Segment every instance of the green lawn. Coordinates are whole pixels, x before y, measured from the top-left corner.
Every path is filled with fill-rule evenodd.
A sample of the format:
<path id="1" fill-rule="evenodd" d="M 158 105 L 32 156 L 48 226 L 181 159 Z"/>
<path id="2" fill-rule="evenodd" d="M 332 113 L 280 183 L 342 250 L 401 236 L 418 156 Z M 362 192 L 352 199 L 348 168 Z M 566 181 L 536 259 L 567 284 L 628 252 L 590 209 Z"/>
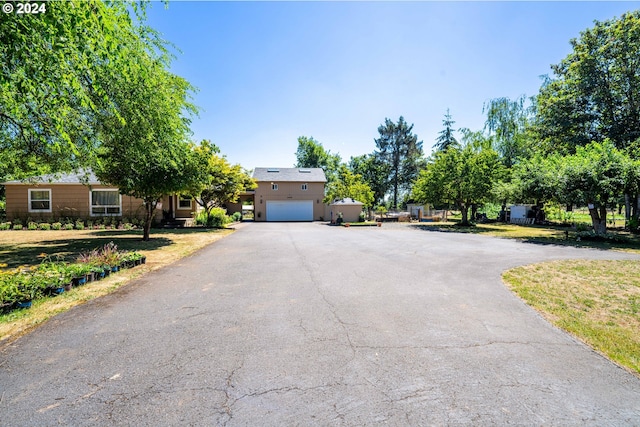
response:
<path id="1" fill-rule="evenodd" d="M 513 291 L 555 325 L 569 332 L 611 359 L 640 375 L 640 261 L 598 261 L 572 260 L 542 263 L 511 269 L 503 274 L 503 280 Z"/>

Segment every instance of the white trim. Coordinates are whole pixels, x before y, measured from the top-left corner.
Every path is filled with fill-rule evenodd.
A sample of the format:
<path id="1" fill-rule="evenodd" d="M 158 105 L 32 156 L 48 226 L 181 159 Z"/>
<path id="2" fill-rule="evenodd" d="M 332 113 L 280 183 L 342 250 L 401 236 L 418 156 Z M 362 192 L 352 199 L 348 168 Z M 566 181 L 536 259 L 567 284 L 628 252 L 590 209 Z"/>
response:
<path id="1" fill-rule="evenodd" d="M 177 205 L 176 210 L 192 210 L 193 208 L 193 200 L 190 196 L 185 196 L 183 200 L 182 196 L 177 196 Z M 186 207 L 181 207 L 180 204 L 181 201 L 188 201 L 190 206 Z"/>
<path id="2" fill-rule="evenodd" d="M 28 188 L 28 212 L 33 213 L 52 213 L 52 190 L 48 188 Z M 31 192 L 33 191 L 44 191 L 48 192 L 49 196 L 48 200 L 49 202 L 49 209 L 32 209 L 32 201 Z"/>
<path id="3" fill-rule="evenodd" d="M 89 209 L 91 217 L 106 216 L 122 216 L 122 196 L 119 192 L 119 188 L 99 188 L 95 189 L 91 189 L 89 192 Z M 107 213 L 107 209 L 110 208 L 116 207 L 116 205 L 110 205 L 104 206 L 105 210 L 105 213 L 94 213 L 93 209 L 92 196 L 93 192 L 105 192 L 107 191 L 113 191 L 118 192 L 118 204 L 117 206 L 120 212 L 116 213 Z"/>

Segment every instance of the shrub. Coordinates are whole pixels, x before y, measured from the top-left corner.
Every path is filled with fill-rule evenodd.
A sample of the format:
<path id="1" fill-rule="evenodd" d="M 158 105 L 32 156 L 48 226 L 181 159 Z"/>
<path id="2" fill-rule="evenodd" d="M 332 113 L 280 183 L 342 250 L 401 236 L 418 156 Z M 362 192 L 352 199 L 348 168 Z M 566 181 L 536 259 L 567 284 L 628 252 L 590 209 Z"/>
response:
<path id="1" fill-rule="evenodd" d="M 84 230 L 85 226 L 84 223 L 85 222 L 81 220 L 77 220 L 75 223 L 75 229 L 80 230 Z"/>
<path id="2" fill-rule="evenodd" d="M 24 227 L 20 224 L 14 224 L 13 226 L 13 230 L 22 230 L 23 228 Z"/>
<path id="3" fill-rule="evenodd" d="M 67 223 L 64 225 L 64 229 L 67 230 L 73 230 L 74 228 L 74 224 L 72 223 Z"/>
<path id="4" fill-rule="evenodd" d="M 208 217 L 206 211 L 202 211 L 197 214 L 196 219 L 196 224 L 214 228 L 221 228 L 230 222 L 230 218 L 226 214 L 225 210 L 222 208 L 212 208 Z"/>
<path id="5" fill-rule="evenodd" d="M 238 222 L 242 220 L 242 214 L 240 212 L 236 212 L 232 214 L 231 219 L 234 222 Z"/>
<path id="6" fill-rule="evenodd" d="M 46 223 L 41 223 L 38 225 L 38 229 L 41 230 L 50 230 L 51 228 L 51 224 L 44 222 Z"/>
<path id="7" fill-rule="evenodd" d="M 7 222 L 3 222 L 1 223 L 0 224 L 0 230 L 9 230 L 11 227 L 11 223 Z"/>
<path id="8" fill-rule="evenodd" d="M 37 230 L 38 228 L 38 224 L 32 221 L 30 221 L 29 223 L 28 221 L 27 228 L 29 230 Z"/>
<path id="9" fill-rule="evenodd" d="M 360 213 L 358 218 L 358 222 L 364 222 L 366 216 L 364 211 L 363 211 L 361 212 Z"/>
<path id="10" fill-rule="evenodd" d="M 56 223 L 51 224 L 51 228 L 54 230 L 61 230 L 62 228 L 62 223 L 58 222 L 54 222 Z"/>
<path id="11" fill-rule="evenodd" d="M 588 224 L 584 223 L 576 223 L 576 231 L 579 233 L 583 232 L 587 232 L 592 231 L 592 226 Z"/>

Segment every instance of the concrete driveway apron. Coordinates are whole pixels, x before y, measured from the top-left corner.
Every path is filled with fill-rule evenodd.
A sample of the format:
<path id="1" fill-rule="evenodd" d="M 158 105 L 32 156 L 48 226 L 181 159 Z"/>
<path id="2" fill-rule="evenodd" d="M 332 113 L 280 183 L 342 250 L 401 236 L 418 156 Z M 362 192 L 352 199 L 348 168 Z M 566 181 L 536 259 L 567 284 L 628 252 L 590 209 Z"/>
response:
<path id="1" fill-rule="evenodd" d="M 509 267 L 546 260 L 580 258 L 617 259 L 634 257 L 621 253 L 538 245 L 474 235 L 428 232 L 397 226 L 359 229 L 327 226 L 319 223 L 254 224 L 246 225 L 234 234 L 169 267 L 147 275 L 111 295 L 68 311 L 6 348 L 0 354 L 0 424 L 8 426 L 60 425 L 201 425 L 205 426 L 364 425 L 640 425 L 640 380 L 549 324 L 504 287 L 499 274 Z"/>

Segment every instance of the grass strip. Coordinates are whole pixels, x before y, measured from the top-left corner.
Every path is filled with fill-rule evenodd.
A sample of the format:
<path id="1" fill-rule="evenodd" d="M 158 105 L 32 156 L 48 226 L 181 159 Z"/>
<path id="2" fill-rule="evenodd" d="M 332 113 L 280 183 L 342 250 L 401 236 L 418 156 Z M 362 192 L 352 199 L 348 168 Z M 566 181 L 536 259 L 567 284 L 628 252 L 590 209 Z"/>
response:
<path id="1" fill-rule="evenodd" d="M 503 280 L 514 292 L 556 326 L 562 328 L 619 364 L 640 375 L 640 261 L 624 261 L 564 260 L 519 267 L 509 270 L 503 274 Z"/>

